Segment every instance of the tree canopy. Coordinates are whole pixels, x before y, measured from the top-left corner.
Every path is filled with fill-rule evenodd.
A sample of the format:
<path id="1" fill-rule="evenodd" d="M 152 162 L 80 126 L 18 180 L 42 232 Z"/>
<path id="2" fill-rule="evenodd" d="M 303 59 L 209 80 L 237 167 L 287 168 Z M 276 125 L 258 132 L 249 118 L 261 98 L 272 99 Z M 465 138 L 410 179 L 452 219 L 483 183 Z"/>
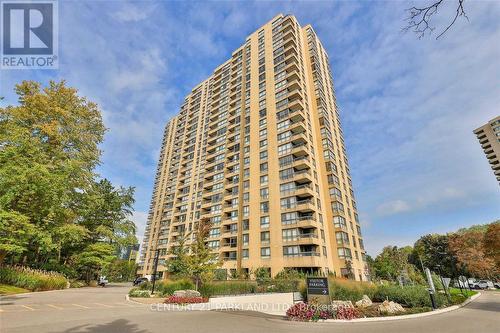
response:
<path id="1" fill-rule="evenodd" d="M 99 107 L 85 97 L 79 96 L 77 90 L 66 86 L 66 82 L 51 82 L 44 89 L 39 82 L 24 81 L 15 87 L 19 103 L 0 108 L 0 265 L 7 259 L 11 263 L 19 263 L 37 267 L 65 265 L 70 268 L 73 264 L 80 269 L 85 266 L 85 276 L 93 275 L 108 262 L 121 247 L 136 243 L 134 223 L 129 219 L 132 213 L 134 188 L 115 188 L 109 180 L 100 178 L 94 169 L 100 164 L 101 152 L 99 146 L 103 141 L 106 129 L 103 123 Z"/>

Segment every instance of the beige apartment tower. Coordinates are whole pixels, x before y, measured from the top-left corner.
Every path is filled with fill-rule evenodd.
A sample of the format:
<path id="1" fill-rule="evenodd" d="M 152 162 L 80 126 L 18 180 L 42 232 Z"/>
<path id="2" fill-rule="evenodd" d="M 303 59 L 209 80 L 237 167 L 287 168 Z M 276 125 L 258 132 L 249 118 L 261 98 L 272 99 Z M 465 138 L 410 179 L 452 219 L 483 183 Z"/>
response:
<path id="1" fill-rule="evenodd" d="M 353 278 L 357 280 L 369 280 L 364 248 L 335 95 L 328 55 L 311 26 L 301 27 L 293 15 L 279 15 L 249 36 L 227 61 L 215 69 L 212 75 L 193 89 L 180 108 L 180 113 L 169 121 L 165 129 L 141 255 L 139 273 L 144 276 L 152 275 L 155 253 L 159 253 L 158 273 L 164 277 L 170 248 L 177 245 L 180 237 L 191 237 L 200 219 L 208 219 L 211 223 L 208 246 L 218 253 L 224 270 L 231 276 L 236 272 L 250 275 L 255 268 L 268 267 L 273 276 L 285 268 Z"/>
<path id="2" fill-rule="evenodd" d="M 474 130 L 474 133 L 477 137 L 492 169 L 497 180 L 500 185 L 500 116 L 498 116 L 491 120 L 486 124 Z"/>

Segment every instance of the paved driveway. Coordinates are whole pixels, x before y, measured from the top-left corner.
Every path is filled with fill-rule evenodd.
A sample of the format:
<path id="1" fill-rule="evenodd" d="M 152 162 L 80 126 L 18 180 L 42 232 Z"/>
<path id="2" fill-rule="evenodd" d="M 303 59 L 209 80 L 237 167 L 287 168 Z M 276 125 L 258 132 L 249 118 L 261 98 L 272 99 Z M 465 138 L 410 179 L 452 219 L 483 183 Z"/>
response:
<path id="1" fill-rule="evenodd" d="M 0 332 L 5 333 L 21 332 L 26 333 L 34 332 L 73 333 L 106 332 L 134 333 L 159 332 L 165 333 L 176 332 L 274 332 L 371 332 L 396 333 L 407 332 L 500 332 L 500 292 L 486 292 L 480 297 L 465 307 L 451 312 L 423 318 L 383 322 L 361 323 L 304 323 L 288 322 L 276 317 L 249 312 L 217 312 L 213 311 L 189 312 L 166 312 L 152 311 L 149 305 L 141 305 L 127 302 L 124 297 L 130 286 L 118 285 L 105 288 L 87 288 L 4 297 L 0 298 Z"/>

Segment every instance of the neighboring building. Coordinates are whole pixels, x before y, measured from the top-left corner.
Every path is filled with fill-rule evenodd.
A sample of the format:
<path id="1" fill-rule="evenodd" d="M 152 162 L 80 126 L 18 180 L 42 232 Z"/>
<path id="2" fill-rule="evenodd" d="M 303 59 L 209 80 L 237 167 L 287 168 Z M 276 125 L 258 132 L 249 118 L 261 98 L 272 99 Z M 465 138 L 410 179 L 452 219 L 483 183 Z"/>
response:
<path id="1" fill-rule="evenodd" d="M 199 218 L 209 218 L 212 224 L 208 245 L 219 254 L 226 272 L 241 271 L 246 274 L 259 267 L 269 267 L 273 276 L 286 267 L 310 272 L 329 273 L 364 280 L 368 278 L 364 248 L 328 58 L 325 50 L 311 26 L 301 27 L 293 15 L 279 15 L 249 36 L 244 44 L 233 53 L 231 58 L 217 68 L 210 77 L 195 87 L 182 104 L 179 114 L 166 125 L 140 261 L 140 275 L 152 275 L 155 252 L 160 249 L 159 274 L 163 276 L 169 248 L 176 245 L 179 239 L 194 229 Z"/>
<path id="2" fill-rule="evenodd" d="M 140 244 L 135 244 L 133 245 L 127 246 L 120 251 L 119 258 L 123 260 L 134 261 L 136 261 L 138 250 L 139 252 Z"/>
<path id="3" fill-rule="evenodd" d="M 500 183 L 500 115 L 490 121 L 486 124 L 473 131 L 477 137 L 489 162 L 498 182 Z"/>

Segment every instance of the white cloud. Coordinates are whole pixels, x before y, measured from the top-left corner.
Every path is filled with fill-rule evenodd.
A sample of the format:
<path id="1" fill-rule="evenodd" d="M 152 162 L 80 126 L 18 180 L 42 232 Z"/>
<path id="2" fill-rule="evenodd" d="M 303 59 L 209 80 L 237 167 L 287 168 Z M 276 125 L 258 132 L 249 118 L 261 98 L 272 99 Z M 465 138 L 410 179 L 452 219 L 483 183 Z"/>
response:
<path id="1" fill-rule="evenodd" d="M 138 211 L 134 211 L 133 216 L 132 214 L 131 220 L 136 224 L 137 230 L 137 236 L 140 242 L 142 241 L 142 238 L 144 234 L 145 228 L 147 224 L 147 220 L 148 214 L 147 212 Z"/>
<path id="2" fill-rule="evenodd" d="M 139 7 L 127 4 L 122 6 L 119 11 L 115 12 L 112 16 L 119 21 L 124 22 L 136 22 L 141 21 L 147 18 L 149 14 L 149 10 L 146 10 L 144 6 Z"/>
<path id="3" fill-rule="evenodd" d="M 409 211 L 411 209 L 410 205 L 406 202 L 402 200 L 396 200 L 392 201 L 383 203 L 377 207 L 377 212 L 382 216 L 395 214 Z"/>

